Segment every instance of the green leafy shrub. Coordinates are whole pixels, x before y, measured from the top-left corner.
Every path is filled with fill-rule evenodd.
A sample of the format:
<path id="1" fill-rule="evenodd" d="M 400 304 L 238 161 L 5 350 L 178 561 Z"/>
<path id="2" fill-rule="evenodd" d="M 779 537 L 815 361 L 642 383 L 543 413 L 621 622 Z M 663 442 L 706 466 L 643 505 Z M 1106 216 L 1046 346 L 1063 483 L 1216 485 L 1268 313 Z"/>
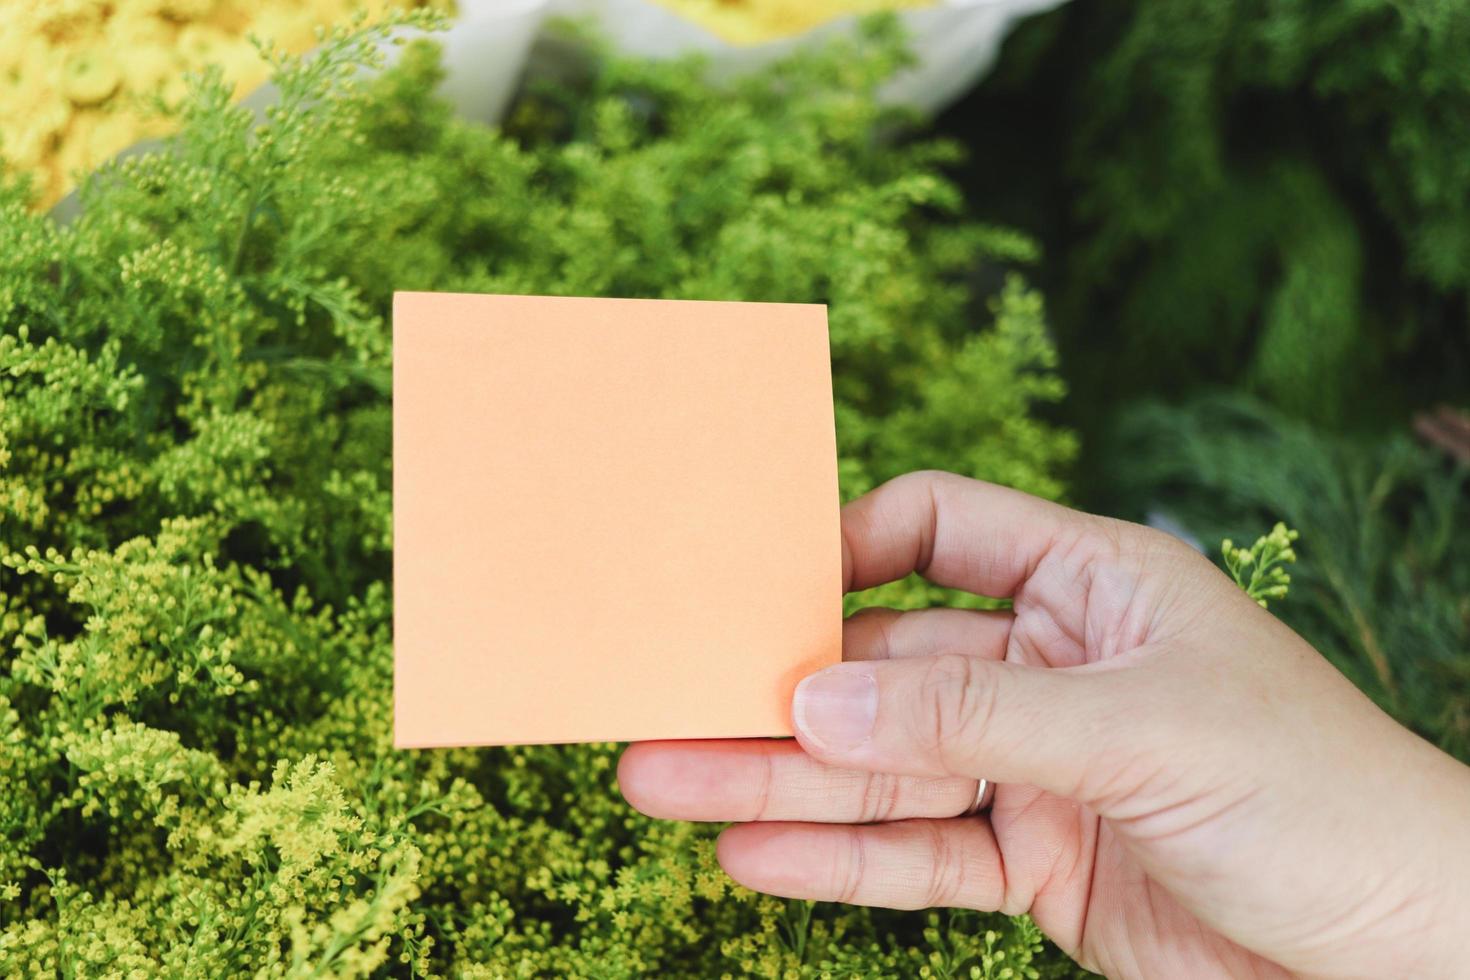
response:
<path id="1" fill-rule="evenodd" d="M 1119 491 L 1123 497 L 1167 511 L 1207 540 L 1278 519 L 1299 530 L 1307 546 L 1291 577 L 1291 596 L 1278 613 L 1396 718 L 1462 759 L 1470 759 L 1470 577 L 1470 497 L 1466 494 L 1468 472 L 1402 435 L 1370 439 L 1331 436 L 1249 399 L 1236 396 L 1200 399 L 1181 409 L 1148 404 L 1131 410 L 1111 454 L 1130 460 Z M 1291 547 L 1284 537 L 1272 548 Z"/>
<path id="2" fill-rule="evenodd" d="M 1367 0 L 1338 3 L 1131 0 L 1117 4 L 1070 4 L 1028 25 L 1009 42 L 997 74 L 954 119 L 1002 162 L 983 168 L 979 178 L 1031 203 L 1027 214 L 1011 216 L 1042 233 L 1050 254 L 1057 325 L 1079 395 L 1073 407 L 1084 421 L 1115 400 L 1118 382 L 1170 397 L 1189 394 L 1203 381 L 1241 387 L 1297 417 L 1356 428 L 1440 399 L 1461 400 L 1470 383 L 1470 196 L 1470 74 L 1463 69 L 1470 39 L 1470 5 Z"/>
<path id="3" fill-rule="evenodd" d="M 406 49 L 401 65 L 364 88 L 354 79 L 375 34 L 339 35 L 311 60 L 278 64 L 281 99 L 258 129 L 215 77 L 201 80 L 169 150 L 110 167 L 86 186 L 82 216 L 65 228 L 27 211 L 23 186 L 8 186 L 0 205 L 0 975 L 98 975 L 815 976 L 1033 976 L 1071 973 L 1027 920 L 955 912 L 908 915 L 783 902 L 736 889 L 715 866 L 709 828 L 646 821 L 616 796 L 613 745 L 397 752 L 391 748 L 390 291 L 396 288 L 829 302 L 844 493 L 921 464 L 944 466 L 1055 496 L 1072 437 L 1037 420 L 1031 408 L 1061 396 L 1039 302 L 1015 271 L 1035 250 L 1016 234 L 964 222 L 957 190 L 936 172 L 955 151 L 931 140 L 879 142 L 873 87 L 902 60 L 902 44 L 882 24 L 870 34 L 724 90 L 703 83 L 697 65 L 595 60 L 582 76 L 528 95 L 503 133 L 459 122 L 432 93 L 439 69 L 432 45 Z M 891 595 L 923 602 L 927 593 L 901 585 Z"/>

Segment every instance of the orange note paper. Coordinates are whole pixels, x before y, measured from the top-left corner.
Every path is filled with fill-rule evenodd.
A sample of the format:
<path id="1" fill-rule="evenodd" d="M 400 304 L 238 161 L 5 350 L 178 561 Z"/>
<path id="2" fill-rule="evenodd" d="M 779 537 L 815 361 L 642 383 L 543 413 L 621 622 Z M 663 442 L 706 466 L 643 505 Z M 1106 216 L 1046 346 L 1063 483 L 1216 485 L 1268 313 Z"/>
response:
<path id="1" fill-rule="evenodd" d="M 790 695 L 802 676 L 840 659 L 841 564 L 833 409 L 825 307 L 813 305 L 398 293 L 394 302 L 394 435 L 395 741 L 401 747 L 790 735 Z"/>

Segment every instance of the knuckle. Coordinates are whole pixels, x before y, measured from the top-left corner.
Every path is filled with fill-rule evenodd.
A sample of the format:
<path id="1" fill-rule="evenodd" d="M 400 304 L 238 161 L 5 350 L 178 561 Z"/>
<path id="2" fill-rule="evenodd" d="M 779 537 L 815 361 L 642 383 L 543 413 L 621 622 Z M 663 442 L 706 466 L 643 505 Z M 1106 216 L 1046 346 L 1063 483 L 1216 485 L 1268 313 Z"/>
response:
<path id="1" fill-rule="evenodd" d="M 858 818 L 858 823 L 876 823 L 891 820 L 899 805 L 900 782 L 899 778 L 890 774 L 873 772 L 866 774 L 861 793 Z"/>
<path id="2" fill-rule="evenodd" d="M 760 785 L 756 794 L 753 820 L 760 821 L 765 819 L 771 805 L 773 785 L 775 781 L 774 763 L 772 753 L 766 752 L 762 754 L 761 777 Z"/>
<path id="3" fill-rule="evenodd" d="M 933 486 L 958 482 L 963 479 L 952 473 L 937 469 L 922 469 L 903 474 L 895 478 L 895 482 L 901 481 L 924 486 Z"/>
<path id="4" fill-rule="evenodd" d="M 846 832 L 848 851 L 847 860 L 836 862 L 836 879 L 833 893 L 837 902 L 845 904 L 853 904 L 860 894 L 866 869 L 866 859 L 864 835 L 860 827 L 850 826 Z"/>
<path id="5" fill-rule="evenodd" d="M 1175 534 L 1155 527 L 1109 518 L 1097 517 L 1097 521 L 1107 528 L 1115 544 L 1115 553 L 1120 556 L 1133 556 L 1149 561 L 1190 568 L 1213 565 L 1197 549 Z"/>
<path id="6" fill-rule="evenodd" d="M 949 835 L 936 823 L 926 824 L 929 835 L 929 857 L 927 873 L 927 883 L 923 890 L 922 908 L 952 907 L 957 904 L 964 885 L 963 865 L 950 845 Z"/>
<path id="7" fill-rule="evenodd" d="M 1131 542 L 1139 541 L 1138 535 L 1152 531 L 1145 526 L 1134 524 L 1106 516 L 1090 514 L 1080 514 L 1069 530 L 1080 544 L 1085 542 L 1095 558 L 1114 557 L 1128 551 Z"/>
<path id="8" fill-rule="evenodd" d="M 871 660 L 889 659 L 892 652 L 892 633 L 894 626 L 901 615 L 899 611 L 883 607 L 867 607 L 856 611 L 847 618 L 843 631 L 844 659 Z"/>
<path id="9" fill-rule="evenodd" d="M 965 762 L 970 756 L 972 747 L 984 737 L 991 724 L 995 709 L 994 684 L 981 677 L 981 663 L 974 658 L 960 654 L 950 654 L 933 658 L 923 677 L 917 702 L 916 733 L 920 742 L 948 775 L 967 775 Z"/>

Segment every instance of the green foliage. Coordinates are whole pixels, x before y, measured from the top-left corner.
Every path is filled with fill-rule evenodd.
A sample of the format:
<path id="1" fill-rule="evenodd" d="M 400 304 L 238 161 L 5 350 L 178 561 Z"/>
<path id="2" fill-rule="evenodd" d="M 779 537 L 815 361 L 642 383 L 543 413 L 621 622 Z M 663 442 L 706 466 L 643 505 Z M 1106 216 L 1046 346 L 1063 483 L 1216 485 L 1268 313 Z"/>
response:
<path id="1" fill-rule="evenodd" d="M 1204 538 L 1278 519 L 1299 530 L 1311 548 L 1292 576 L 1292 602 L 1282 604 L 1280 615 L 1399 720 L 1463 759 L 1470 758 L 1470 595 L 1470 495 L 1466 495 L 1468 472 L 1401 436 L 1365 440 L 1326 436 L 1308 425 L 1238 396 L 1202 399 L 1181 410 L 1151 404 L 1132 411 L 1111 453 L 1130 460 L 1121 491 L 1128 499 L 1167 511 Z M 1268 547 L 1279 559 L 1290 546 L 1289 533 Z"/>
<path id="2" fill-rule="evenodd" d="M 1293 545 L 1299 536 L 1298 532 L 1287 528 L 1285 524 L 1278 521 L 1269 533 L 1260 537 L 1249 547 L 1238 547 L 1228 537 L 1221 544 L 1222 559 L 1226 570 L 1240 587 L 1263 608 L 1268 607 L 1268 600 L 1286 598 L 1291 578 L 1282 565 L 1295 562 L 1297 557 Z"/>
<path id="3" fill-rule="evenodd" d="M 1470 756 L 1470 574 L 1465 476 L 1406 438 L 1413 409 L 1443 401 L 1463 406 L 1470 381 L 1470 74 L 1464 70 L 1470 6 L 1456 2 L 1127 0 L 1067 4 L 1022 26 L 1008 41 L 996 72 L 948 120 L 976 147 L 975 186 L 1007 188 L 1005 218 L 1037 232 L 1048 251 L 1045 284 L 1072 393 L 1064 408 L 1083 434 L 1087 453 L 1072 489 L 1091 508 L 1138 517 L 1162 510 L 1207 542 L 1284 522 L 1308 542 L 1280 614 L 1395 716 L 1462 757 Z M 1235 391 L 1231 397 L 1199 396 L 1218 387 Z"/>
<path id="4" fill-rule="evenodd" d="M 1384 416 L 1462 393 L 1470 384 L 1470 197 L 1470 75 L 1463 68 L 1470 37 L 1470 6 L 1456 1 L 1353 0 L 1340 3 L 1184 0 L 1131 0 L 1121 3 L 1068 5 L 1027 28 L 1009 44 L 998 75 L 968 107 L 977 145 L 1001 142 L 1029 118 L 1046 119 L 1047 128 L 1012 152 L 1011 165 L 986 175 L 1034 201 L 1033 215 L 1055 260 L 1057 324 L 1080 393 L 1079 418 L 1114 400 L 1116 378 L 1166 396 L 1186 395 L 1204 380 L 1244 388 L 1291 414 L 1337 426 L 1372 425 Z"/>
<path id="5" fill-rule="evenodd" d="M 702 82 L 698 65 L 594 59 L 582 76 L 528 95 L 503 133 L 457 121 L 431 93 L 439 71 L 433 46 L 407 48 L 401 66 L 364 87 L 356 68 L 373 59 L 374 32 L 337 36 L 312 60 L 279 62 L 280 100 L 260 127 L 205 77 L 167 151 L 113 165 L 86 186 L 82 216 L 64 228 L 27 211 L 22 188 L 0 190 L 0 924 L 0 975 L 448 975 L 465 976 L 1058 976 L 1072 973 L 1027 920 L 965 913 L 912 915 L 789 903 L 736 889 L 715 865 L 710 828 L 649 821 L 627 809 L 613 787 L 614 745 L 398 752 L 391 749 L 390 352 L 385 316 L 392 288 L 828 302 L 845 494 L 917 465 L 943 466 L 1056 496 L 1072 437 L 1035 419 L 1032 409 L 1061 395 L 1037 297 L 1017 275 L 1035 249 L 1013 233 L 963 222 L 958 191 L 937 172 L 955 150 L 935 141 L 881 142 L 872 90 L 903 58 L 890 24 L 726 90 Z M 996 286 L 977 306 L 975 282 Z"/>

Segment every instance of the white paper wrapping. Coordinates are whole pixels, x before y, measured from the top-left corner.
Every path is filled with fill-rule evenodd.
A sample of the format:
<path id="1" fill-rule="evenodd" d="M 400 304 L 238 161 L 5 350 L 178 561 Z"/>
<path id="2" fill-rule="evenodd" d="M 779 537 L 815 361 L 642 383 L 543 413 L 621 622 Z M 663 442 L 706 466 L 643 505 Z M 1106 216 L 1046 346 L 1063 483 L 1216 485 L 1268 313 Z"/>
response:
<path id="1" fill-rule="evenodd" d="M 803 47 L 855 29 L 858 17 L 845 16 L 823 24 L 804 34 L 754 45 L 735 45 L 650 0 L 460 0 L 460 13 L 447 31 L 432 35 L 443 45 L 446 77 L 442 90 L 464 118 L 490 123 L 498 121 L 525 75 L 535 76 L 539 68 L 531 58 L 534 43 L 550 17 L 573 17 L 591 22 L 621 51 L 652 58 L 669 58 L 696 51 L 708 57 L 713 77 L 725 77 L 756 70 Z M 1066 0 L 941 0 L 932 6 L 898 12 L 910 38 L 918 63 L 890 81 L 881 94 L 888 101 L 933 113 L 957 99 L 992 65 L 1005 34 L 1021 17 L 1058 6 Z M 75 190 L 55 205 L 51 213 L 60 221 L 70 220 L 79 208 Z M 267 83 L 244 100 L 244 104 L 258 110 L 275 100 L 275 87 Z M 120 153 L 120 157 L 142 152 L 158 144 L 148 140 Z M 394 44 L 384 46 L 390 62 L 400 49 Z M 423 32 L 403 30 L 397 36 L 410 38 Z"/>
<path id="2" fill-rule="evenodd" d="M 1017 19 L 1061 5 L 1064 0 L 941 0 L 932 6 L 902 10 L 898 15 L 910 37 L 919 64 L 892 80 L 881 95 L 888 101 L 936 113 L 959 97 L 993 64 L 1001 42 Z M 845 15 L 801 35 L 754 45 L 733 45 L 702 27 L 649 0 L 547 0 L 549 14 L 590 18 L 622 51 L 654 58 L 674 57 L 695 50 L 708 56 L 715 77 L 757 69 L 802 47 L 837 34 L 852 33 L 859 18 Z"/>

